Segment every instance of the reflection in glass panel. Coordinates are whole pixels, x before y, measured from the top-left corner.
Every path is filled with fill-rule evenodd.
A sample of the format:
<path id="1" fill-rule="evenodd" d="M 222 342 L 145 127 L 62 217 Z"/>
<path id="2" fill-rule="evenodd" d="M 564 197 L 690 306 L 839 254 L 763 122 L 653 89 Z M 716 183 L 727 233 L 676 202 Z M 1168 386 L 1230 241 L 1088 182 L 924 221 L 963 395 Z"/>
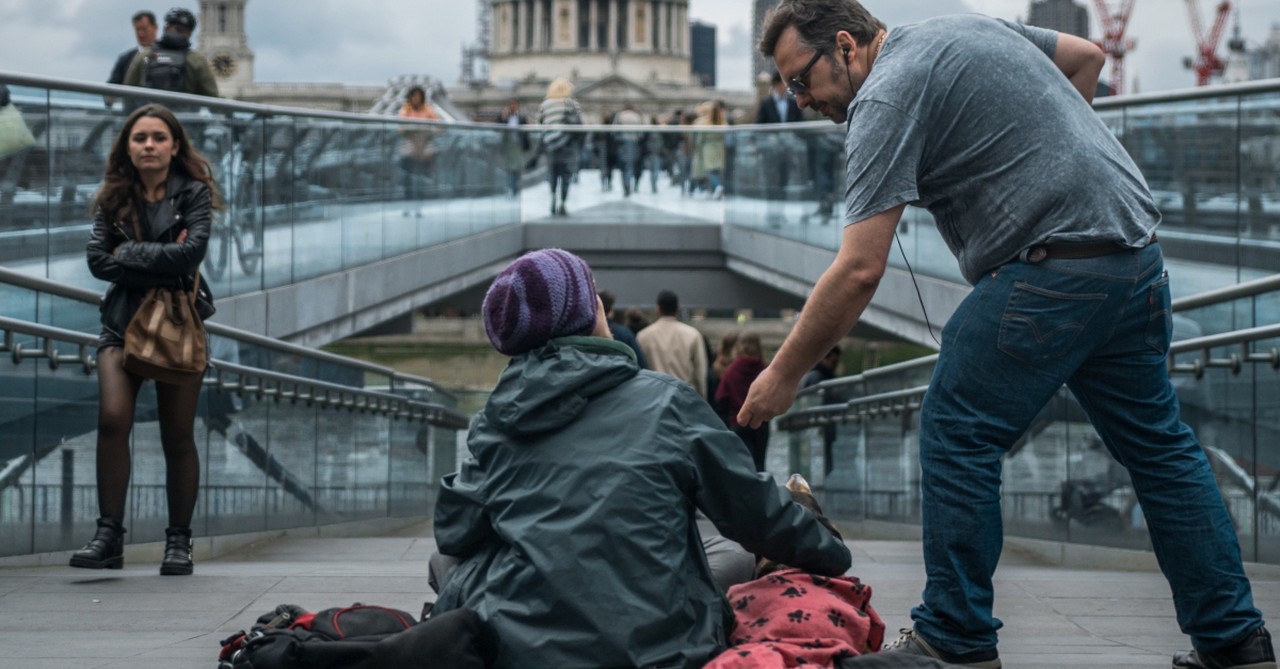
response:
<path id="1" fill-rule="evenodd" d="M 230 388 L 221 389 L 206 387 L 203 397 L 203 429 L 197 424 L 197 434 L 207 438 L 207 448 L 202 466 L 205 484 L 201 491 L 201 505 L 211 534 L 259 531 L 265 529 L 266 495 L 264 488 L 266 449 L 274 422 L 270 406 Z M 223 384 L 234 384 L 239 380 L 234 374 L 224 373 L 221 378 Z"/>
<path id="2" fill-rule="evenodd" d="M 433 490 L 430 479 L 431 437 L 431 427 L 421 421 L 399 417 L 390 421 L 389 480 L 389 513 L 394 516 L 414 516 L 428 513 L 434 500 Z"/>
<path id="3" fill-rule="evenodd" d="M 305 402 L 281 399 L 254 400 L 266 406 L 272 421 L 266 432 L 266 440 L 258 445 L 265 448 L 267 498 L 266 525 L 271 529 L 307 526 L 315 524 L 317 516 L 316 481 L 316 451 L 318 431 L 331 428 L 328 424 L 318 425 L 318 417 L 332 418 L 331 414 Z"/>
<path id="4" fill-rule="evenodd" d="M 278 205 L 268 205 L 264 200 L 264 186 L 272 177 L 266 172 L 264 122 L 247 113 L 237 113 L 229 116 L 187 123 L 191 142 L 202 151 L 213 167 L 216 182 L 225 207 L 214 211 L 208 248 L 201 268 L 204 279 L 209 282 L 216 297 L 225 297 L 259 290 L 264 286 L 262 281 L 265 237 L 264 226 L 278 215 Z"/>

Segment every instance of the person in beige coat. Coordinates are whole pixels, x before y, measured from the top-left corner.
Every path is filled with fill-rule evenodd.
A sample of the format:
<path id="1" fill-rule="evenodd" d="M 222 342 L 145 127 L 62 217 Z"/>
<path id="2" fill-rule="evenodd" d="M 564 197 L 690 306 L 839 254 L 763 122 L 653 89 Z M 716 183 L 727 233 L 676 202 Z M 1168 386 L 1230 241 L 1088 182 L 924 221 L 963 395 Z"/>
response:
<path id="1" fill-rule="evenodd" d="M 679 321 L 676 316 L 679 308 L 678 297 L 673 291 L 662 290 L 657 298 L 658 319 L 637 334 L 637 339 L 651 369 L 688 382 L 705 399 L 707 387 L 707 355 L 703 337 L 698 330 Z"/>

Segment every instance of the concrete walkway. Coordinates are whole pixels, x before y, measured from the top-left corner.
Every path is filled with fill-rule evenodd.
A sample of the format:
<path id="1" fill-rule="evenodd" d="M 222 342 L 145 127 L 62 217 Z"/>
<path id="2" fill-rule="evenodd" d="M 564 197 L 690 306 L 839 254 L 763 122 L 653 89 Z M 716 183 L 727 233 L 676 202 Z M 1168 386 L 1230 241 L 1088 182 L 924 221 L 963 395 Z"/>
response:
<path id="1" fill-rule="evenodd" d="M 435 546 L 428 523 L 376 537 L 340 538 L 284 536 L 248 545 L 219 558 L 199 560 L 193 577 L 158 577 L 159 552 L 142 547 L 131 548 L 122 571 L 87 571 L 58 566 L 0 568 L 0 667 L 7 669 L 132 668 L 214 668 L 220 639 L 251 625 L 258 616 L 285 602 L 313 610 L 359 602 L 397 607 L 416 614 L 432 595 L 426 583 L 427 560 Z M 1012 669 L 1169 668 L 1171 653 L 1188 645 L 1177 629 L 1167 586 L 1158 572 L 1053 568 L 1015 551 L 1007 551 L 997 577 L 997 613 L 1005 622 L 1000 650 L 1005 667 Z M 873 604 L 890 628 L 890 639 L 909 622 L 909 608 L 917 603 L 924 579 L 918 541 L 851 541 L 855 574 L 874 588 Z M 1280 577 L 1273 568 L 1259 568 L 1253 578 L 1258 607 L 1274 616 L 1280 611 Z"/>

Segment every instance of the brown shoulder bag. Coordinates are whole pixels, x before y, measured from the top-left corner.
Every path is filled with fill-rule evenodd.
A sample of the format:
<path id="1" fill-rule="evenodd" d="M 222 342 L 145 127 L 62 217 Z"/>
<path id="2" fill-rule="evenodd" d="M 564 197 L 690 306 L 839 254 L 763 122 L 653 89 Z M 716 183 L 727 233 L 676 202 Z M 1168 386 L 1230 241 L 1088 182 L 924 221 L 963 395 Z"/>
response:
<path id="1" fill-rule="evenodd" d="M 203 375 L 207 365 L 207 341 L 204 326 L 194 306 L 200 285 L 200 275 L 197 269 L 192 291 L 166 287 L 153 287 L 148 290 L 142 304 L 130 321 L 124 334 L 124 368 L 127 372 L 162 383 L 175 384 L 186 384 Z M 132 224 L 138 241 L 144 241 L 136 218 Z"/>

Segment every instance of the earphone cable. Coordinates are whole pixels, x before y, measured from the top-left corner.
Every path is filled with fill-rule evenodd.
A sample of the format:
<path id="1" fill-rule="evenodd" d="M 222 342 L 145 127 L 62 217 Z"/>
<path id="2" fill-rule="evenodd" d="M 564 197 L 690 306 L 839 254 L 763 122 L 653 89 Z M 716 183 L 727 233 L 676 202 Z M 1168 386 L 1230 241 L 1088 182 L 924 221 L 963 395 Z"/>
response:
<path id="1" fill-rule="evenodd" d="M 905 253 L 904 247 L 895 229 L 894 235 L 902 258 L 907 268 L 912 280 L 922 311 L 929 334 L 937 344 L 940 350 L 942 345 L 935 333 L 923 301 L 922 293 L 919 286 L 913 270 Z"/>

